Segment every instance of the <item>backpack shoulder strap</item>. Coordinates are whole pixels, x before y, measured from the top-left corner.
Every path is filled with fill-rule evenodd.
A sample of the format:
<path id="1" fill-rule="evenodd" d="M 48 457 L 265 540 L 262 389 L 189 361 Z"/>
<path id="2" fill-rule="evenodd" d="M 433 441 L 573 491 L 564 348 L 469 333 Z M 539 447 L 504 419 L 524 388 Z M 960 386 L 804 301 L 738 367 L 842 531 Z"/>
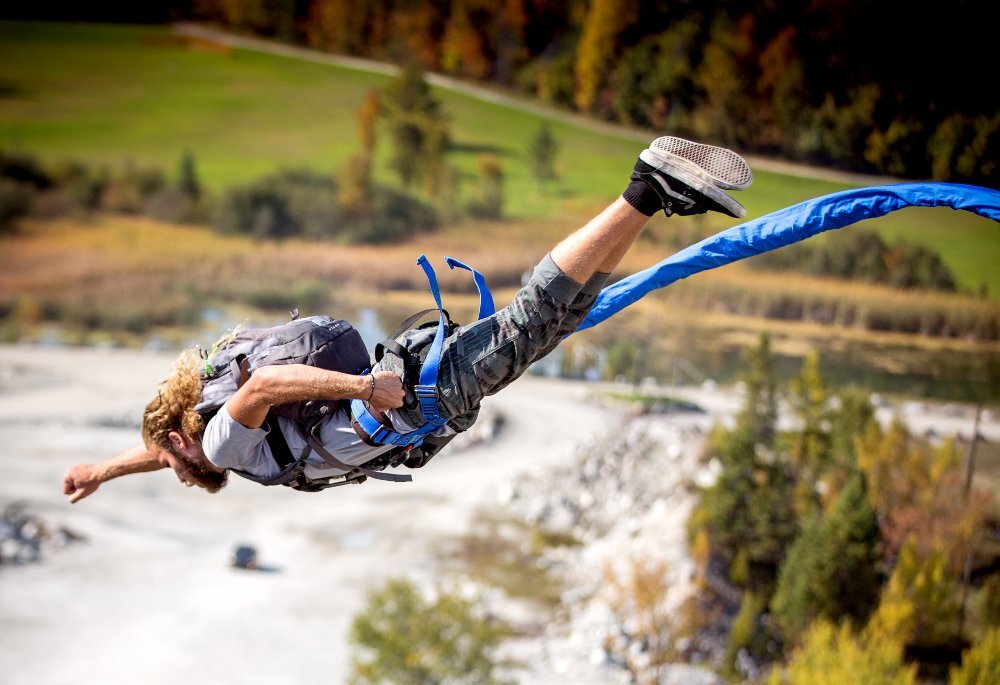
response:
<path id="1" fill-rule="evenodd" d="M 271 451 L 272 456 L 282 470 L 286 469 L 289 465 L 296 461 L 292 454 L 281 430 L 278 418 L 273 412 L 269 412 L 264 420 L 269 429 L 265 439 Z"/>

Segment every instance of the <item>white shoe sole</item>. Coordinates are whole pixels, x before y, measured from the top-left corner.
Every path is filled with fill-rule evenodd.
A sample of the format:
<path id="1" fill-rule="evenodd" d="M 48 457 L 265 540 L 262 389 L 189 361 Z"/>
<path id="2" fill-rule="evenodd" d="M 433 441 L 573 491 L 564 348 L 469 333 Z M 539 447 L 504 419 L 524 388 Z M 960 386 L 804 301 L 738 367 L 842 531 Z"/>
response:
<path id="1" fill-rule="evenodd" d="M 742 205 L 727 194 L 723 190 L 741 190 L 749 186 L 752 181 L 752 172 L 744 159 L 731 150 L 668 136 L 657 139 L 638 157 L 644 162 L 660 170 L 716 202 L 738 217 L 745 216 L 746 210 Z"/>

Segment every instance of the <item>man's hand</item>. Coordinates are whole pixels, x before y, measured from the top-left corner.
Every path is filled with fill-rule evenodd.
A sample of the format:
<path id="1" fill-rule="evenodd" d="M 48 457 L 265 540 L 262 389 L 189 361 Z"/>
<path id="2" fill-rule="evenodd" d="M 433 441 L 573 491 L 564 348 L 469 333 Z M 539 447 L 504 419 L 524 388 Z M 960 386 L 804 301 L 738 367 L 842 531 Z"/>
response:
<path id="1" fill-rule="evenodd" d="M 98 466 L 91 464 L 78 464 L 69 468 L 64 476 L 63 485 L 64 494 L 69 496 L 69 503 L 75 503 L 91 494 L 97 490 L 102 481 L 99 476 Z"/>
<path id="2" fill-rule="evenodd" d="M 405 396 L 401 380 L 396 374 L 390 371 L 380 371 L 374 374 L 374 391 L 369 401 L 372 411 L 382 412 L 403 406 Z"/>

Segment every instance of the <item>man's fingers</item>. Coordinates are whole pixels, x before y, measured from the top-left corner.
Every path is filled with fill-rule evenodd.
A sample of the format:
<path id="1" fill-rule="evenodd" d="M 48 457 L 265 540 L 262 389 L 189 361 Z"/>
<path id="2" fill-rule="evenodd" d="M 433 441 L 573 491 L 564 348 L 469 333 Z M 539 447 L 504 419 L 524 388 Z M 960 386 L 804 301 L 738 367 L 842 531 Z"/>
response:
<path id="1" fill-rule="evenodd" d="M 69 501 L 72 505 L 93 493 L 97 488 L 97 486 L 86 485 L 78 488 L 72 494 Z"/>

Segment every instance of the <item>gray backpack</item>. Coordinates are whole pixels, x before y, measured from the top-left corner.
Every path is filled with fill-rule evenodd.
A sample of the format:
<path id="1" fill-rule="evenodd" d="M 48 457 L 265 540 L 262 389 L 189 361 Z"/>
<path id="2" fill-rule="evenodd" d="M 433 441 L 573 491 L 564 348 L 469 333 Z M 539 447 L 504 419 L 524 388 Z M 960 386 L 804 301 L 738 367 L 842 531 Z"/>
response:
<path id="1" fill-rule="evenodd" d="M 354 375 L 360 374 L 370 368 L 371 363 L 368 351 L 360 335 L 348 322 L 325 316 L 315 316 L 295 320 L 271 328 L 250 328 L 239 331 L 222 347 L 206 359 L 202 375 L 202 399 L 194 409 L 203 416 L 213 415 L 239 388 L 254 371 L 261 366 L 283 364 L 302 364 Z M 299 421 L 308 421 L 341 407 L 342 401 L 307 401 L 276 406 L 271 410 L 275 414 Z"/>
<path id="2" fill-rule="evenodd" d="M 370 368 L 371 363 L 368 351 L 360 335 L 348 322 L 325 316 L 315 316 L 295 320 L 275 327 L 245 329 L 236 333 L 223 347 L 206 356 L 202 375 L 202 398 L 195 408 L 206 424 L 257 368 L 267 365 L 286 364 L 303 364 L 354 375 L 361 374 Z M 371 469 L 359 468 L 351 471 L 348 476 L 318 482 L 307 479 L 303 473 L 310 448 L 297 457 L 292 455 L 278 424 L 277 416 L 293 419 L 308 441 L 312 430 L 327 413 L 347 409 L 347 401 L 317 401 L 311 400 L 274 406 L 265 420 L 269 428 L 267 442 L 281 471 L 277 477 L 264 479 L 236 470 L 236 474 L 266 485 L 285 485 L 305 491 L 314 491 L 350 482 L 362 482 Z"/>

